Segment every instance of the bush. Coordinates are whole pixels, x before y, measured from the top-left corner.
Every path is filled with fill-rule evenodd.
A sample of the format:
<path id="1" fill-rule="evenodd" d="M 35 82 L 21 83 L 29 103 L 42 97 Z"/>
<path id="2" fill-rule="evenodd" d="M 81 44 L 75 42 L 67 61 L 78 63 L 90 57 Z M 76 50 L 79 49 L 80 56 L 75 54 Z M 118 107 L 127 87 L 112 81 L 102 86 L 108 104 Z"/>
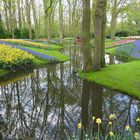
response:
<path id="1" fill-rule="evenodd" d="M 21 38 L 21 29 L 20 31 L 17 27 L 14 31 L 15 38 Z"/>
<path id="2" fill-rule="evenodd" d="M 119 31 L 121 32 L 117 32 L 115 35 L 115 36 L 122 37 L 126 37 L 130 34 L 128 32 L 124 31 Z"/>

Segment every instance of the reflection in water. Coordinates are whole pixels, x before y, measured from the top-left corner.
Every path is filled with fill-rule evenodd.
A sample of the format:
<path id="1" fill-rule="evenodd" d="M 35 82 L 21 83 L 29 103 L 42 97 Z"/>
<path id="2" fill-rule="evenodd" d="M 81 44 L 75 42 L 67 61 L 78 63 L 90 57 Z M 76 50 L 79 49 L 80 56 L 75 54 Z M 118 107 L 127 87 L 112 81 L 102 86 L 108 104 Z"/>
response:
<path id="1" fill-rule="evenodd" d="M 129 123 L 130 125 L 135 126 L 135 122 L 134 120 L 140 113 L 139 106 L 140 108 L 140 102 L 132 97 L 122 94 L 118 92 L 107 89 L 99 85 L 79 79 L 74 73 L 74 67 L 78 68 L 82 67 L 81 57 L 81 53 L 74 48 L 75 50 L 69 47 L 69 51 L 64 52 L 70 55 L 72 55 L 74 50 L 75 55 L 71 61 L 55 65 L 49 65 L 45 68 L 34 70 L 34 74 L 28 76 L 21 80 L 11 82 L 6 85 L 1 85 L 0 88 L 0 137 L 4 139 L 8 138 L 13 140 L 17 138 L 26 140 L 30 139 L 43 140 L 67 140 L 68 135 L 69 136 L 77 130 L 77 123 L 81 121 L 83 122 L 83 126 L 87 129 L 91 121 L 91 117 L 95 116 L 103 119 L 102 130 L 105 131 L 104 129 L 107 128 L 108 120 L 108 116 L 112 113 L 116 114 L 120 122 L 120 131 L 124 130 L 125 125 Z M 93 133 L 97 130 L 96 124 L 94 124 Z"/>

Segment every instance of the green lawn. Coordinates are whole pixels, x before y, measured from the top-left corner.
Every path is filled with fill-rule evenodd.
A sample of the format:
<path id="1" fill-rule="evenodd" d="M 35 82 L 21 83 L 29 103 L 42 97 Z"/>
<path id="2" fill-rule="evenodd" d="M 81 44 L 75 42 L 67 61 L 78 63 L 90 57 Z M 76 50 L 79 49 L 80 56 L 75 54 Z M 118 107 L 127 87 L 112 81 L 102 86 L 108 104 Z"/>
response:
<path id="1" fill-rule="evenodd" d="M 23 46 L 26 48 L 33 50 L 37 52 L 39 52 L 43 54 L 47 54 L 46 55 L 55 57 L 58 61 L 63 62 L 64 61 L 68 61 L 69 59 L 69 57 L 62 54 L 58 51 L 50 50 L 42 49 L 33 47 Z"/>
<path id="2" fill-rule="evenodd" d="M 102 85 L 104 85 L 110 88 L 118 90 L 129 94 L 132 95 L 136 96 L 140 98 L 140 61 L 138 60 L 136 60 L 128 63 L 112 65 L 106 67 L 102 69 L 99 72 L 83 73 L 81 71 L 80 75 L 81 77 L 90 81 L 93 81 Z"/>
<path id="3" fill-rule="evenodd" d="M 58 50 L 64 48 L 63 46 L 55 44 L 50 44 L 50 48 L 56 50 Z"/>

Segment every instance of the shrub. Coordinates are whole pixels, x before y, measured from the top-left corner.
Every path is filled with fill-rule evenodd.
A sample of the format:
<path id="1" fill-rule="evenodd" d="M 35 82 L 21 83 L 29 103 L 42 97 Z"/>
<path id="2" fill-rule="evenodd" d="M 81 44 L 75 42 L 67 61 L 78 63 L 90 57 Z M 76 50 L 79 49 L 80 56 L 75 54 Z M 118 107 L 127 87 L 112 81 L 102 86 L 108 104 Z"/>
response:
<path id="1" fill-rule="evenodd" d="M 121 32 L 117 32 L 115 35 L 115 36 L 122 37 L 126 37 L 130 34 L 128 32 L 124 31 L 119 31 Z"/>

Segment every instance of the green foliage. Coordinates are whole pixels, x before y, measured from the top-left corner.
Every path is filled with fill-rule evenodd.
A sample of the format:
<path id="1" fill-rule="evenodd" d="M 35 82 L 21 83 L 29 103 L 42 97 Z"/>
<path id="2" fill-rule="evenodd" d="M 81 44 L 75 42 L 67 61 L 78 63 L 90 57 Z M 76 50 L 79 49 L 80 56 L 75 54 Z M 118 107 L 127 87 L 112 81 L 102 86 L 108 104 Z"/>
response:
<path id="1" fill-rule="evenodd" d="M 115 36 L 122 37 L 127 37 L 129 33 L 126 31 L 119 31 L 121 32 L 117 32 L 115 35 Z"/>
<path id="2" fill-rule="evenodd" d="M 4 76 L 4 75 L 8 74 L 8 71 L 1 69 L 0 70 L 0 77 Z"/>
<path id="3" fill-rule="evenodd" d="M 43 54 L 47 54 L 46 55 L 55 57 L 57 60 L 63 62 L 64 61 L 68 61 L 69 59 L 69 57 L 62 54 L 58 51 L 50 50 L 42 49 L 34 47 L 24 46 L 26 48 L 33 50 L 37 52 L 39 52 Z"/>
<path id="4" fill-rule="evenodd" d="M 29 30 L 26 28 L 24 28 L 20 30 L 18 29 L 20 31 L 18 31 L 20 34 L 21 35 L 16 38 L 28 39 L 29 37 Z M 32 30 L 32 38 L 36 37 L 35 36 L 34 30 Z"/>
<path id="5" fill-rule="evenodd" d="M 100 70 L 102 71 L 96 72 L 84 73 L 80 73 L 80 76 L 85 79 L 88 79 L 90 81 L 95 81 L 95 82 L 113 89 L 116 89 L 122 91 L 131 95 L 134 95 L 140 98 L 140 93 L 139 95 L 140 87 L 139 85 L 140 81 L 140 72 L 139 74 L 140 66 L 140 61 L 136 60 L 128 63 L 113 65 L 108 66 L 102 69 Z"/>
<path id="6" fill-rule="evenodd" d="M 5 29 L 2 21 L 0 21 L 0 38 L 7 38 L 9 35 L 7 31 Z"/>

